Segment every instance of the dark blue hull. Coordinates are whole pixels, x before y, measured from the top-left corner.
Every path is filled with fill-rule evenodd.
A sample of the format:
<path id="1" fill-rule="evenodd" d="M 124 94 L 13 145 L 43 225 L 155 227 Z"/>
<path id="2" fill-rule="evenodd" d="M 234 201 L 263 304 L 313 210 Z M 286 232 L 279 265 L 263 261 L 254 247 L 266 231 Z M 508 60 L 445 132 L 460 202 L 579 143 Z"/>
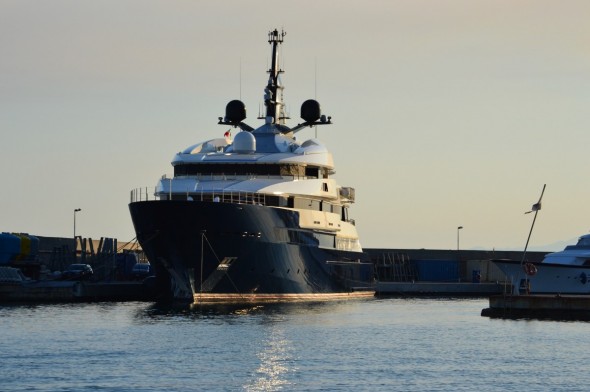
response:
<path id="1" fill-rule="evenodd" d="M 192 201 L 144 201 L 131 203 L 129 207 L 138 240 L 156 271 L 157 286 L 164 295 L 176 298 L 190 298 L 199 293 L 242 295 L 273 295 L 346 293 L 358 290 L 367 290 L 373 287 L 373 266 L 367 253 L 338 250 L 329 246 L 331 234 L 299 229 L 299 213 L 292 210 L 248 204 L 238 204 Z"/>

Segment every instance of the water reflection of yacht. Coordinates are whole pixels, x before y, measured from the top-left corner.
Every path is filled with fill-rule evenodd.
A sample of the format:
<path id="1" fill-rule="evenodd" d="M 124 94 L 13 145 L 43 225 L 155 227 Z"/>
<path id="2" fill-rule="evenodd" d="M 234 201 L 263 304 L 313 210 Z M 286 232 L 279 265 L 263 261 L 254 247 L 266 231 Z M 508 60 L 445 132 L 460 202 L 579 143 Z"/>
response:
<path id="1" fill-rule="evenodd" d="M 590 294 L 590 233 L 580 237 L 577 244 L 568 246 L 562 251 L 547 254 L 540 263 L 523 263 L 519 261 L 498 259 L 493 261 L 513 283 L 516 289 L 523 287 L 528 278 L 531 293 L 535 294 L 548 293 L 573 294 Z"/>
<path id="2" fill-rule="evenodd" d="M 198 302 L 314 300 L 333 299 L 372 295 L 373 267 L 367 254 L 362 251 L 354 221 L 349 215 L 349 208 L 355 200 L 355 189 L 338 185 L 333 177 L 335 170 L 332 155 L 322 143 L 315 139 L 299 142 L 293 135 L 306 127 L 331 124 L 331 118 L 321 114 L 319 102 L 307 99 L 301 106 L 302 123 L 291 128 L 287 126 L 280 79 L 279 52 L 285 33 L 274 30 L 269 33 L 268 41 L 272 48 L 272 64 L 264 96 L 265 107 L 264 124 L 255 129 L 245 123 L 246 113 L 244 104 L 236 99 L 228 103 L 225 117 L 219 119 L 219 124 L 241 129 L 232 139 L 229 130 L 223 137 L 196 144 L 177 154 L 173 160 L 174 178 L 162 178 L 156 187 L 154 200 L 148 200 L 148 191 L 133 190 L 129 207 L 138 240 L 155 269 L 159 288 L 175 298 L 191 298 Z"/>

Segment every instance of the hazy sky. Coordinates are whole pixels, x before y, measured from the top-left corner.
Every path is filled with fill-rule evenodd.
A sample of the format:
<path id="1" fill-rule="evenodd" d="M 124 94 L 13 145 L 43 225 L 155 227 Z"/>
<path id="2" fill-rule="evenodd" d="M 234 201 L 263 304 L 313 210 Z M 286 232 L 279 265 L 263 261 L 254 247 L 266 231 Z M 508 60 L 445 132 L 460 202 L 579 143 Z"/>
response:
<path id="1" fill-rule="evenodd" d="M 227 128 L 216 124 L 229 100 L 240 98 L 247 104 L 249 124 L 256 126 L 270 55 L 266 32 L 281 27 L 288 33 L 283 44 L 285 99 L 295 125 L 302 101 L 317 96 L 324 113 L 332 116 L 334 125 L 318 128 L 318 136 L 334 154 L 338 183 L 356 188 L 357 201 L 352 210 L 364 247 L 456 249 L 457 227 L 461 225 L 461 248 L 523 248 L 533 216 L 523 214 L 538 198 L 544 183 L 548 184 L 530 245 L 537 246 L 572 240 L 590 229 L 588 162 L 590 158 L 590 3 L 586 1 L 415 0 L 401 1 L 104 1 L 56 1 L 0 0 L 0 230 L 47 236 L 73 236 L 73 209 L 82 208 L 77 215 L 77 234 L 92 238 L 115 237 L 124 242 L 135 238 L 128 208 L 130 189 L 155 185 L 162 174 L 172 174 L 170 162 L 175 153 L 194 143 L 223 135 Z M 298 133 L 298 140 L 314 137 L 313 129 Z"/>

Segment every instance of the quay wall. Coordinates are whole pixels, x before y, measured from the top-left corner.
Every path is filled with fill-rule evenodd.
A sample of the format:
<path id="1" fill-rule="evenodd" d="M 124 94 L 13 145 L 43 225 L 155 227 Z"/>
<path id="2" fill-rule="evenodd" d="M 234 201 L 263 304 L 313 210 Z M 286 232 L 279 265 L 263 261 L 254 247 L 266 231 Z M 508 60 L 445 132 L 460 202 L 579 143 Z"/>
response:
<path id="1" fill-rule="evenodd" d="M 501 282 L 506 280 L 505 275 L 489 260 L 499 258 L 521 260 L 523 251 L 471 250 L 405 249 L 401 248 L 365 248 L 374 264 L 377 277 L 379 281 L 389 281 L 408 282 L 417 281 L 440 282 Z M 98 267 L 96 272 L 100 274 L 101 270 L 107 270 L 113 263 L 111 261 L 116 253 L 126 251 L 140 252 L 137 243 L 118 243 L 116 239 L 104 238 L 95 240 L 78 237 L 72 238 L 36 236 L 39 240 L 37 253 L 33 262 L 38 265 L 45 266 L 52 271 L 63 270 L 70 264 L 77 262 L 88 262 L 94 267 Z M 541 261 L 547 252 L 527 252 L 526 261 Z M 16 266 L 26 272 L 26 264 Z"/>
<path id="2" fill-rule="evenodd" d="M 496 259 L 507 259 L 522 260 L 523 251 L 471 250 L 446 250 L 424 249 L 376 248 L 365 248 L 364 251 L 368 253 L 375 266 L 377 276 L 380 281 L 399 281 L 403 282 L 420 281 L 443 282 L 503 282 L 508 280 L 501 271 L 491 260 Z M 525 261 L 538 262 L 542 261 L 547 252 L 527 252 Z"/>

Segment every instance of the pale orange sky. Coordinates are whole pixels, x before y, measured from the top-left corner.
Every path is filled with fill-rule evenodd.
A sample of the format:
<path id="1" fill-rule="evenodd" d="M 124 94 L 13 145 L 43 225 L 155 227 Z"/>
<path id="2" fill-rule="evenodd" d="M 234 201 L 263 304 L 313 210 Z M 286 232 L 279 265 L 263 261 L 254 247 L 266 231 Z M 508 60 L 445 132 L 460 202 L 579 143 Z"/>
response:
<path id="1" fill-rule="evenodd" d="M 544 183 L 548 185 L 531 242 L 531 247 L 572 240 L 590 229 L 589 185 L 585 168 L 590 144 L 588 105 L 590 98 L 590 4 L 586 1 L 309 1 L 287 2 L 251 1 L 5 1 L 0 2 L 0 177 L 3 181 L 0 208 L 0 230 L 48 236 L 72 236 L 74 208 L 83 208 L 77 216 L 77 234 L 95 238 L 107 236 L 126 241 L 135 237 L 127 207 L 130 189 L 155 185 L 161 174 L 171 174 L 170 161 L 175 153 L 194 143 L 223 135 L 226 129 L 216 124 L 229 100 L 241 97 L 248 109 L 248 123 L 255 126 L 270 57 L 266 33 L 276 27 L 288 31 L 283 45 L 285 98 L 295 125 L 301 102 L 316 95 L 325 113 L 332 116 L 334 125 L 319 129 L 318 136 L 334 154 L 339 184 L 356 188 L 357 201 L 352 210 L 364 247 L 427 248 L 453 249 L 456 245 L 456 228 L 461 224 L 461 247 L 502 249 L 523 247 L 533 217 L 523 214 L 537 199 Z M 300 132 L 299 139 L 314 137 L 312 130 Z"/>

